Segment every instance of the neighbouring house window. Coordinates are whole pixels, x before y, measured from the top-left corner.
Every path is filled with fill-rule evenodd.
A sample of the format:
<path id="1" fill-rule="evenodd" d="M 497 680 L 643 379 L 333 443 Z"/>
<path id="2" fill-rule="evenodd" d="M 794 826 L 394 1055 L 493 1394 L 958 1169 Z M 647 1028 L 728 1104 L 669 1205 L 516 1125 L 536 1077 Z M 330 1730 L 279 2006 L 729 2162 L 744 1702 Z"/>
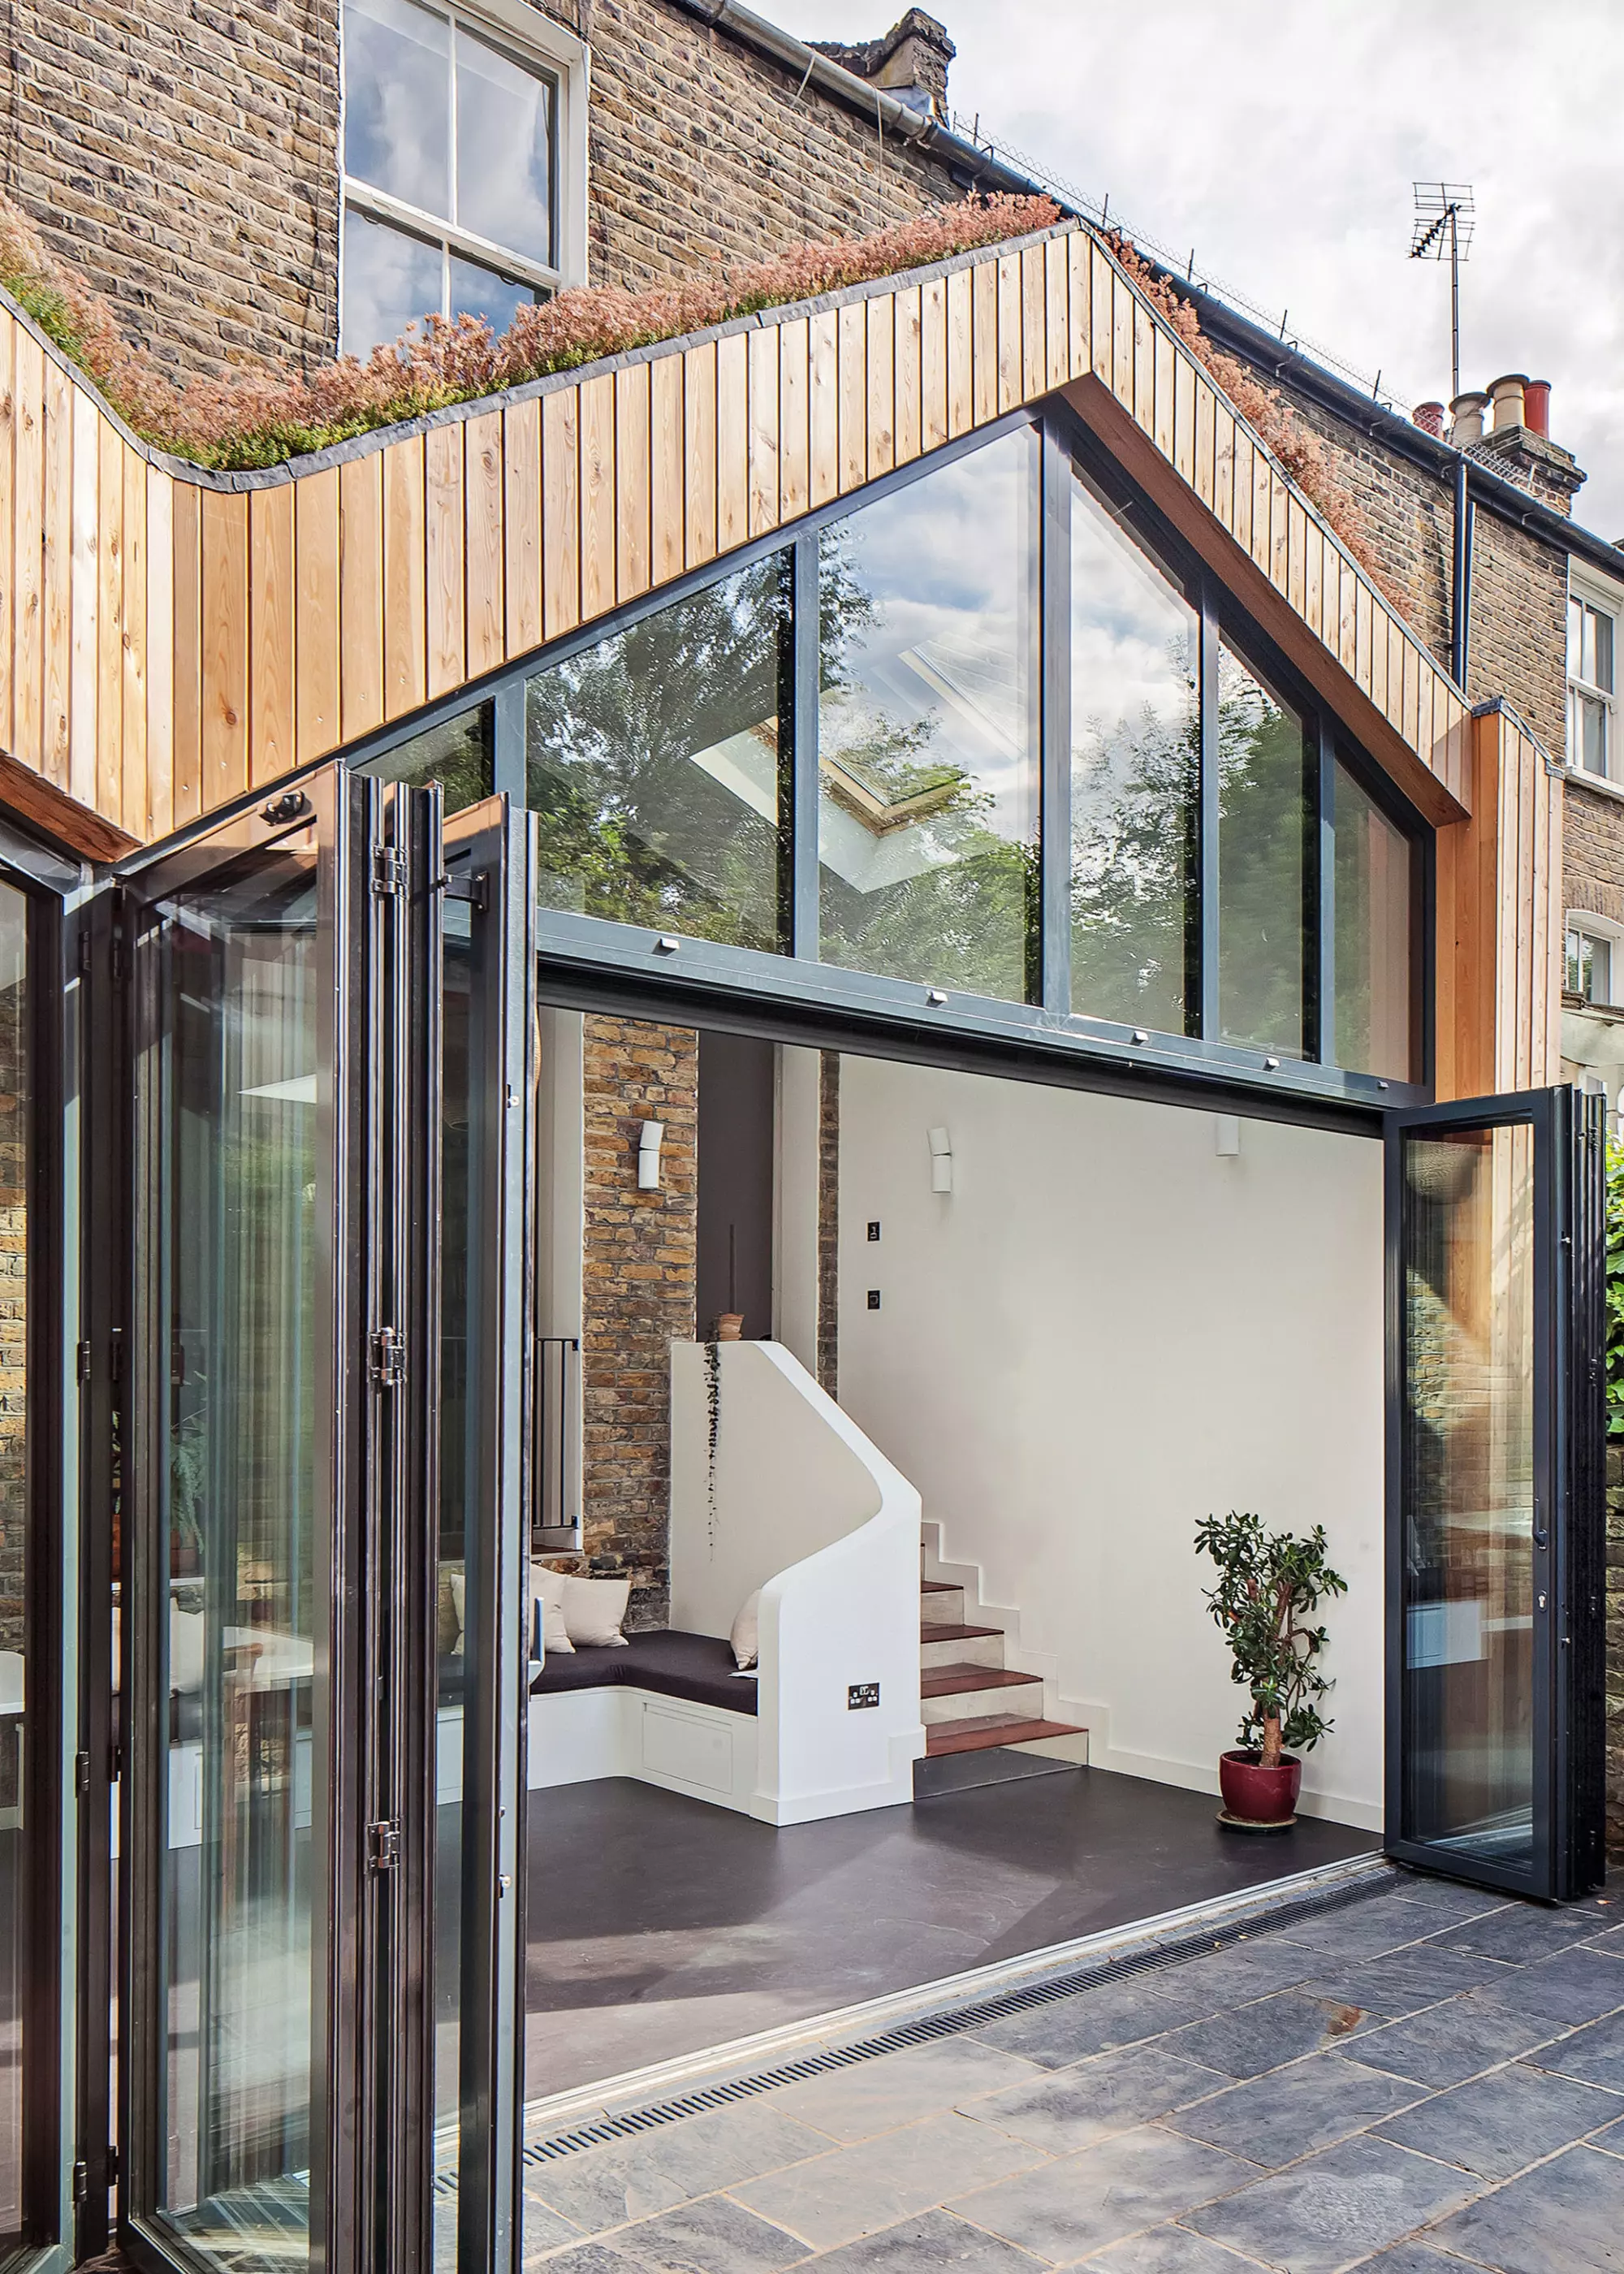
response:
<path id="1" fill-rule="evenodd" d="M 1582 596 L 1570 596 L 1568 606 L 1568 756 L 1571 764 L 1604 778 L 1614 773 L 1618 764 L 1614 749 L 1615 621 L 1613 614 Z"/>
<path id="2" fill-rule="evenodd" d="M 1614 945 L 1612 937 L 1582 920 L 1570 917 L 1567 927 L 1565 984 L 1567 991 L 1595 1005 L 1612 1005 L 1614 1001 L 1613 965 Z"/>
<path id="3" fill-rule="evenodd" d="M 1199 942 L 1197 864 L 1200 763 L 1199 616 L 1177 584 L 1080 472 L 1074 470 L 1071 502 L 1071 1005 L 1078 1013 L 1175 1034 L 1187 1031 L 1199 1000 L 1196 978 Z"/>
<path id="4" fill-rule="evenodd" d="M 1040 444 L 1035 429 L 1021 428 L 878 500 L 824 531 L 820 542 L 819 841 L 822 958 L 833 965 L 1015 1001 L 1032 1000 L 1037 990 L 1035 954 L 1038 848 L 1036 480 Z"/>
<path id="5" fill-rule="evenodd" d="M 446 813 L 455 812 L 491 794 L 493 787 L 492 706 L 487 704 L 437 724 L 363 763 L 357 770 L 388 780 L 421 787 L 437 782 L 442 787 Z"/>
<path id="6" fill-rule="evenodd" d="M 1312 812 L 1307 742 L 1303 719 L 1225 644 L 1219 650 L 1217 741 L 1219 772 L 1218 991 L 1221 1039 L 1294 1058 L 1305 1057 L 1308 1048 L 1306 958 L 1310 935 L 1305 906 L 1308 821 Z"/>
<path id="7" fill-rule="evenodd" d="M 1347 765 L 1337 761 L 1335 793 L 1335 1062 L 1346 1069 L 1405 1082 L 1417 1078 L 1414 982 L 1415 844 L 1381 810 Z"/>
<path id="8" fill-rule="evenodd" d="M 482 316 L 500 335 L 519 309 L 567 282 L 560 177 L 568 71 L 456 10 L 421 4 L 421 0 L 343 0 L 344 204 L 342 349 L 363 357 L 428 314 Z M 538 37 L 556 37 L 538 17 Z"/>
<path id="9" fill-rule="evenodd" d="M 538 815 L 541 905 L 747 947 L 776 952 L 784 945 L 784 825 L 787 804 L 789 556 L 777 553 L 655 614 L 528 681 L 526 712 L 527 802 Z"/>

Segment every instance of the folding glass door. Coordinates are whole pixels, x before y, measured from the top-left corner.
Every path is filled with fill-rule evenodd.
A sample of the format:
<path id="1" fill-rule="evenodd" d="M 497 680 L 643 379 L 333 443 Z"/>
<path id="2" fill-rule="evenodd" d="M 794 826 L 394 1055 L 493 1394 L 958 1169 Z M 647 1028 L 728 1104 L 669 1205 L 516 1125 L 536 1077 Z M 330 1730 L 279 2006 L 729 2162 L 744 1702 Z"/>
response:
<path id="1" fill-rule="evenodd" d="M 438 793 L 386 787 L 333 768 L 127 877 L 132 1025 L 132 1283 L 120 1600 L 128 2026 L 121 2040 L 122 2237 L 141 2257 L 232 2268 L 427 2264 L 461 2166 L 487 2156 L 492 2099 L 464 2083 L 487 2069 L 497 2010 L 500 1772 L 462 1780 L 449 1823 L 439 1803 L 462 1690 L 499 1682 L 500 1450 L 500 1231 L 468 1196 L 494 1186 L 527 1095 L 503 984 L 507 841 L 500 808 L 460 833 L 485 855 L 477 884 L 448 872 Z M 447 1649 L 440 1609 L 454 1528 L 462 1575 Z M 442 1379 L 455 1343 L 451 1461 L 441 1470 Z M 448 2069 L 440 2021 L 449 2001 L 460 2027 Z M 459 1894 L 437 1939 L 435 1897 L 440 1885 Z"/>
<path id="2" fill-rule="evenodd" d="M 1571 1897 L 1602 1877 L 1603 1505 L 1602 1328 L 1604 1125 L 1600 1103 L 1565 1088 L 1392 1114 L 1387 1140 L 1389 1291 L 1387 1847 L 1395 1855 L 1492 1887 L 1545 1897 Z"/>

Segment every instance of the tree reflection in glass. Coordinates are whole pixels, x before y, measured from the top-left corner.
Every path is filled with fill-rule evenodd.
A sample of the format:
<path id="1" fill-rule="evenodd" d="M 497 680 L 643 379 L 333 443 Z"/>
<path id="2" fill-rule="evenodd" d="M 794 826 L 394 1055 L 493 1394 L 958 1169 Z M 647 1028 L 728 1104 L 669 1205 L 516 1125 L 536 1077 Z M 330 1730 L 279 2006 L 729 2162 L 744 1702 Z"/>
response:
<path id="1" fill-rule="evenodd" d="M 820 556 L 820 779 L 821 954 L 831 964 L 1018 1001 L 1034 998 L 1037 879 L 1035 432 L 1023 428 L 880 500 L 823 533 Z"/>
<path id="2" fill-rule="evenodd" d="M 780 738 L 781 699 L 787 675 L 790 610 L 787 555 L 774 555 L 650 616 L 529 681 L 526 692 L 527 802 L 538 817 L 541 905 L 747 947 L 775 951 L 782 946 L 781 852 L 787 733 Z"/>
<path id="3" fill-rule="evenodd" d="M 1200 756 L 1199 614 L 1079 471 L 1071 491 L 1071 1001 L 1076 1012 L 1174 1034 L 1186 1032 L 1199 996 L 1195 980 L 1199 939 L 1196 867 Z"/>
<path id="4" fill-rule="evenodd" d="M 1311 810 L 1304 730 L 1302 718 L 1267 687 L 1225 644 L 1220 646 L 1218 701 L 1219 828 L 1219 1038 L 1298 1058 L 1307 1054 L 1306 943 L 1307 828 Z"/>

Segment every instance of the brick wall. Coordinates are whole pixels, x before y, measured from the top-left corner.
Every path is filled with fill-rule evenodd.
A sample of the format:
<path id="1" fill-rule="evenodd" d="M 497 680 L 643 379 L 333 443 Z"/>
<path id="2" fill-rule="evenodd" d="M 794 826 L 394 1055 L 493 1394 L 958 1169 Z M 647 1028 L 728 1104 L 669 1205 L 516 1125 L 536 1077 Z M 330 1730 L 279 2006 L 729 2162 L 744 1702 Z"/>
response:
<path id="1" fill-rule="evenodd" d="M 1602 790 L 1590 788 L 1582 777 L 1570 777 L 1565 791 L 1564 850 L 1564 893 L 1567 907 L 1585 909 L 1617 922 L 1624 923 L 1624 802 Z"/>
<path id="2" fill-rule="evenodd" d="M 1 186 L 35 219 L 57 252 L 76 263 L 112 301 L 125 329 L 182 373 L 209 372 L 250 350 L 303 361 L 331 350 L 336 336 L 340 0 L 0 0 Z"/>
<path id="3" fill-rule="evenodd" d="M 631 1624 L 662 1626 L 668 1616 L 669 1344 L 695 1336 L 698 1039 L 693 1029 L 590 1015 L 584 1025 L 584 1174 L 583 1400 L 583 1548 L 593 1570 L 632 1578 Z M 650 1118 L 664 1123 L 661 1187 L 650 1193 L 636 1189 L 640 1125 Z"/>
<path id="4" fill-rule="evenodd" d="M 212 372 L 252 352 L 306 364 L 334 351 L 338 327 L 341 0 L 0 0 L 3 187 L 112 301 L 124 328 L 184 374 Z M 589 40 L 593 61 L 589 131 L 590 263 L 592 280 L 638 285 L 788 248 L 804 240 L 874 229 L 959 194 L 944 169 L 809 87 L 798 94 L 798 77 L 660 0 L 545 0 L 545 11 Z"/>

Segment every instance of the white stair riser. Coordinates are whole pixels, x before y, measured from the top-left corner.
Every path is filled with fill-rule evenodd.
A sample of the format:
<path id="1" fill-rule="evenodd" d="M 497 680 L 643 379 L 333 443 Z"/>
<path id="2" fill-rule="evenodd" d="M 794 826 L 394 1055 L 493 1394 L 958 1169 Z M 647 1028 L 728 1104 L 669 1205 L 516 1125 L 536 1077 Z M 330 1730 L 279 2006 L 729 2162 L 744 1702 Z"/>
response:
<path id="1" fill-rule="evenodd" d="M 992 1714 L 1021 1714 L 1035 1719 L 1043 1718 L 1043 1690 L 1041 1679 L 1027 1683 L 958 1692 L 951 1695 L 921 1699 L 921 1717 L 927 1725 L 981 1718 Z"/>
<path id="2" fill-rule="evenodd" d="M 961 1588 L 956 1587 L 946 1593 L 921 1593 L 921 1616 L 924 1621 L 939 1623 L 969 1623 L 965 1606 L 965 1591 Z"/>
<path id="3" fill-rule="evenodd" d="M 1000 1667 L 1004 1664 L 1004 1635 L 998 1633 L 981 1638 L 963 1638 L 936 1642 L 921 1642 L 921 1664 L 923 1670 L 938 1669 L 957 1664 Z"/>

